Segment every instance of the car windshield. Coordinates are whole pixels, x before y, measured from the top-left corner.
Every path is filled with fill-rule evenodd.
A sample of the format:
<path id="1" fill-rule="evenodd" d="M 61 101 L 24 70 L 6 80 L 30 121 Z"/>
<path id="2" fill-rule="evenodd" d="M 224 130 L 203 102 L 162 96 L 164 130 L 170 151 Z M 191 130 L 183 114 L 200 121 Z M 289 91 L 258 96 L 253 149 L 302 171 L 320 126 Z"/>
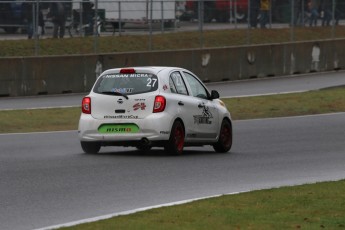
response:
<path id="1" fill-rule="evenodd" d="M 125 95 L 129 95 L 150 92 L 157 90 L 158 86 L 158 79 L 155 75 L 147 73 L 133 73 L 129 74 L 119 73 L 115 73 L 113 74 L 106 74 L 100 77 L 97 82 L 95 86 L 93 91 L 96 93 L 114 95 L 119 95 L 118 93 Z"/>

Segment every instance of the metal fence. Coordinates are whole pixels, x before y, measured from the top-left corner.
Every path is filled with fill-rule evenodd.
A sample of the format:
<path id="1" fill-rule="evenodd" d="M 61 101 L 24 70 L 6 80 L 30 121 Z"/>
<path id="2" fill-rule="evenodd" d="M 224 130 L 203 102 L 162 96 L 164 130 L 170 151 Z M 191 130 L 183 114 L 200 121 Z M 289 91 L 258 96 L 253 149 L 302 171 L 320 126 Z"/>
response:
<path id="1" fill-rule="evenodd" d="M 92 1 L 86 0 L 74 0 L 54 1 L 32 0 L 23 1 L 17 0 L 0 0 L 0 39 L 11 39 L 30 38 L 35 39 L 35 54 L 38 55 L 38 47 L 39 39 L 50 37 L 76 37 L 93 36 L 97 40 L 98 36 L 130 34 L 147 34 L 149 39 L 148 51 L 152 46 L 151 36 L 155 33 L 194 31 L 200 31 L 200 47 L 203 47 L 203 31 L 213 29 L 244 29 L 248 31 L 247 36 L 248 44 L 250 44 L 250 31 L 256 28 L 268 29 L 285 28 L 290 28 L 290 41 L 294 41 L 294 28 L 330 26 L 330 38 L 334 38 L 336 25 L 343 24 L 345 8 L 345 1 L 341 0 L 221 0 L 204 1 L 190 0 L 185 1 L 179 0 L 174 1 L 168 0 L 125 0 L 119 1 L 97 0 Z M 63 32 L 59 33 L 58 26 L 59 22 L 58 17 L 55 13 L 59 12 L 61 5 L 64 10 L 63 17 Z M 98 52 L 96 45 L 93 51 Z"/>

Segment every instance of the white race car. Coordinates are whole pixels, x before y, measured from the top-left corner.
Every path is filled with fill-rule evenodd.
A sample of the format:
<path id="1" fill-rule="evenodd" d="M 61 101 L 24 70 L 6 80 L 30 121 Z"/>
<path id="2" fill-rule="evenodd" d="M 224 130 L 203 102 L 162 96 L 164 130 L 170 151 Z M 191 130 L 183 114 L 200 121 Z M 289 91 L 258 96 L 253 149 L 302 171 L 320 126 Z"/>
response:
<path id="1" fill-rule="evenodd" d="M 216 152 L 228 152 L 232 145 L 232 122 L 230 113 L 223 102 L 219 99 L 219 94 L 216 90 L 209 91 L 196 75 L 186 69 L 175 67 L 128 67 L 107 70 L 100 75 L 89 94 L 82 99 L 82 112 L 80 118 L 78 131 L 82 149 L 86 153 L 98 153 L 102 146 L 133 146 L 143 151 L 147 151 L 154 147 L 164 147 L 166 152 L 177 155 L 182 153 L 185 146 L 193 146 L 212 145 Z"/>

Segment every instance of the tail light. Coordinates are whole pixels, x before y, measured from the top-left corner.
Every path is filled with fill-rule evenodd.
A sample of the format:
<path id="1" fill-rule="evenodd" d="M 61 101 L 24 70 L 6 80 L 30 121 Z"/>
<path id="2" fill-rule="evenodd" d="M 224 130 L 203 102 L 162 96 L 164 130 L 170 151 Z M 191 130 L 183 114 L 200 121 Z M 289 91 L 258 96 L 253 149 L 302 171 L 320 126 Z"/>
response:
<path id="1" fill-rule="evenodd" d="M 136 73 L 135 69 L 131 68 L 124 68 L 126 69 L 122 69 L 121 68 L 120 73 L 125 74 L 131 74 Z"/>
<path id="2" fill-rule="evenodd" d="M 91 98 L 89 97 L 84 97 L 82 101 L 82 112 L 86 114 L 91 114 Z"/>
<path id="3" fill-rule="evenodd" d="M 165 97 L 161 96 L 156 96 L 155 98 L 153 110 L 153 113 L 163 112 L 165 108 L 166 104 L 166 100 Z"/>

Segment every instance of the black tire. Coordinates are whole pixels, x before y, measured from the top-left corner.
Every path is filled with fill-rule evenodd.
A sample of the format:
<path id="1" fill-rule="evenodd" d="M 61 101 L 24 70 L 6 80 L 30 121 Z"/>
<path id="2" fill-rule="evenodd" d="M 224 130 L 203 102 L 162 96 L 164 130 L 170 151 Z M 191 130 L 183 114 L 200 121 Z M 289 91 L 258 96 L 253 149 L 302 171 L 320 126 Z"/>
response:
<path id="1" fill-rule="evenodd" d="M 176 120 L 173 125 L 171 131 L 169 140 L 165 147 L 165 151 L 173 155 L 181 155 L 183 151 L 184 146 L 185 134 L 184 128 L 182 122 L 178 120 Z"/>
<path id="2" fill-rule="evenodd" d="M 95 142 L 87 142 L 81 141 L 81 146 L 84 152 L 88 154 L 97 154 L 99 151 L 101 147 L 101 145 L 99 143 Z"/>
<path id="3" fill-rule="evenodd" d="M 232 130 L 232 126 L 229 120 L 225 119 L 222 122 L 219 135 L 219 138 L 216 144 L 213 145 L 213 147 L 216 152 L 223 153 L 227 152 L 231 149 L 232 145 L 233 134 Z"/>

